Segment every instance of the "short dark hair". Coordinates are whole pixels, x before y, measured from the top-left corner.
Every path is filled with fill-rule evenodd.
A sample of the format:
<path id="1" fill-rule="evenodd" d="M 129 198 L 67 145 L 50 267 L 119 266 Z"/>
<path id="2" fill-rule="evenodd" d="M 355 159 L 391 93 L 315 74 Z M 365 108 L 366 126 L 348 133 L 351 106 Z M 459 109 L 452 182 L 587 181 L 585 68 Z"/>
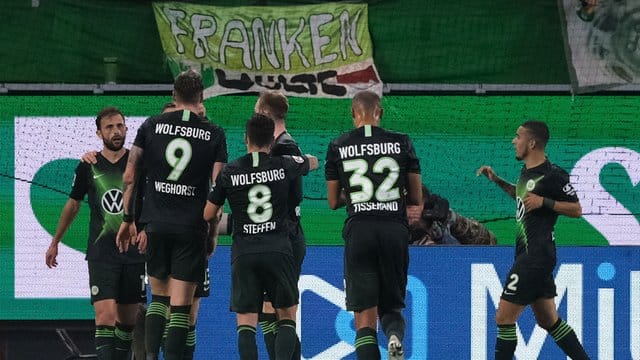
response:
<path id="1" fill-rule="evenodd" d="M 365 109 L 372 111 L 377 107 L 381 107 L 381 100 L 379 95 L 372 91 L 367 90 L 356 93 L 352 100 L 352 106 L 358 105 Z"/>
<path id="2" fill-rule="evenodd" d="M 542 148 L 544 148 L 548 142 L 549 138 L 549 131 L 548 126 L 544 122 L 536 120 L 526 120 L 522 125 L 529 133 L 534 140 L 539 143 Z"/>
<path id="3" fill-rule="evenodd" d="M 270 90 L 272 91 L 266 91 L 261 93 L 259 97 L 260 106 L 264 108 L 273 116 L 274 120 L 282 121 L 286 118 L 289 107 L 288 99 L 284 94 L 278 91 Z"/>
<path id="4" fill-rule="evenodd" d="M 125 118 L 123 114 L 118 108 L 111 106 L 102 109 L 98 114 L 95 121 L 97 129 L 98 130 L 102 129 L 101 128 L 101 120 L 106 117 L 110 117 L 116 115 L 120 115 L 123 119 L 124 120 Z"/>
<path id="5" fill-rule="evenodd" d="M 246 123 L 246 134 L 250 143 L 258 147 L 264 147 L 272 144 L 275 125 L 273 119 L 264 115 L 255 113 Z"/>
<path id="6" fill-rule="evenodd" d="M 201 75 L 197 72 L 193 70 L 187 70 L 180 73 L 176 78 L 174 82 L 174 95 L 182 102 L 189 104 L 197 104 L 201 101 L 204 88 Z"/>

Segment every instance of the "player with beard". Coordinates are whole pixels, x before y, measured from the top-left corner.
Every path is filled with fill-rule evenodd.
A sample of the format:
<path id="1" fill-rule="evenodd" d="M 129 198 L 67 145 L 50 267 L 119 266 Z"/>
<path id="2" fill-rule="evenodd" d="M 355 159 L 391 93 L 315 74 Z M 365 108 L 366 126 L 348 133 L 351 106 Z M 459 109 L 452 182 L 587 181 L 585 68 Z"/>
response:
<path id="1" fill-rule="evenodd" d="M 122 178 L 128 158 L 129 151 L 123 147 L 127 130 L 123 114 L 117 108 L 108 107 L 100 111 L 96 119 L 97 136 L 103 140 L 104 147 L 97 155 L 95 165 L 83 162 L 77 166 L 70 196 L 62 211 L 55 234 L 46 253 L 46 265 L 50 268 L 57 266 L 58 245 L 78 213 L 83 199 L 87 194 L 91 213 L 86 259 L 88 263 L 91 300 L 95 311 L 95 345 L 98 359 L 126 359 L 131 346 L 132 332 L 134 327 L 139 303 L 146 303 L 146 292 L 144 280 L 145 268 L 143 256 L 133 247 L 121 254 L 114 241 L 123 215 Z"/>
<path id="2" fill-rule="evenodd" d="M 582 215 L 581 205 L 566 171 L 549 161 L 544 150 L 549 139 L 549 129 L 543 121 L 530 120 L 523 123 L 518 129 L 512 142 L 514 146 L 517 160 L 524 162 L 518 183 L 512 184 L 499 177 L 490 166 L 484 165 L 478 169 L 477 175 L 484 175 L 516 201 L 516 219 L 519 231 L 516 238 L 515 261 L 507 277 L 496 314 L 496 320 L 498 331 L 495 349 L 495 360 L 513 359 L 517 343 L 516 322 L 526 306 L 530 305 L 539 326 L 548 331 L 558 346 L 570 357 L 575 360 L 584 360 L 589 358 L 572 328 L 559 317 L 555 303 L 556 289 L 553 273 L 557 261 L 554 234 L 554 227 L 559 215 L 563 215 L 576 218 Z"/>

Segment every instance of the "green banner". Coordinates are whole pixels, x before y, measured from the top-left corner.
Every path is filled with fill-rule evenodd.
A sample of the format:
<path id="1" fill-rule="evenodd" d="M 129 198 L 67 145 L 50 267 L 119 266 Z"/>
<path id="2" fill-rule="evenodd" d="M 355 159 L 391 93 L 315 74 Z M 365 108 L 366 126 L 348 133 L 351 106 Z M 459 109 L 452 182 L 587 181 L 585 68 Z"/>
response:
<path id="1" fill-rule="evenodd" d="M 174 75 L 187 68 L 195 68 L 202 73 L 206 85 L 205 98 L 223 94 L 278 89 L 291 96 L 340 98 L 352 96 L 355 92 L 366 89 L 382 94 L 382 84 L 373 61 L 373 49 L 368 26 L 368 8 L 366 4 L 329 3 L 319 5 L 268 7 L 248 6 L 222 7 L 170 2 L 152 4 L 163 47 Z"/>

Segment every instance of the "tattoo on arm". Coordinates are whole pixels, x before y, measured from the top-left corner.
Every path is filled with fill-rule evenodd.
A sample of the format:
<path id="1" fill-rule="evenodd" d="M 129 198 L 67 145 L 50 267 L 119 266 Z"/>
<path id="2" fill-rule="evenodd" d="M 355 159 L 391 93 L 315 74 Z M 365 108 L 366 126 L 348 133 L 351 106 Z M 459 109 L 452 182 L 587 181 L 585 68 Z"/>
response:
<path id="1" fill-rule="evenodd" d="M 515 199 L 515 185 L 510 183 L 499 177 L 497 177 L 495 181 L 495 182 L 503 191 L 507 193 L 510 197 Z"/>

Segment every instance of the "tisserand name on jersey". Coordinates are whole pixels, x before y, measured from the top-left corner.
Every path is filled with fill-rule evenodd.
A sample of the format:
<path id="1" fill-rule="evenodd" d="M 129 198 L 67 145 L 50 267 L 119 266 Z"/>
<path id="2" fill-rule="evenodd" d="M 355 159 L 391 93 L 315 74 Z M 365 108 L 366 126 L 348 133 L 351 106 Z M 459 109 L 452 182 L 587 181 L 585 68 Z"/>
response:
<path id="1" fill-rule="evenodd" d="M 338 151 L 343 163 L 353 158 L 359 158 L 369 156 L 392 155 L 397 155 L 401 153 L 401 146 L 399 142 L 383 142 L 379 143 L 357 144 L 338 147 Z M 352 194 L 352 204 L 354 213 L 373 211 L 385 211 L 396 212 L 399 208 L 398 200 L 400 196 L 395 196 L 380 198 L 380 194 L 376 193 L 375 201 L 370 201 L 374 197 L 365 189 L 367 184 L 360 184 L 363 188 L 362 192 L 360 193 L 361 197 L 357 196 L 356 193 Z M 397 163 L 392 157 L 379 159 L 374 166 L 374 168 L 379 164 L 379 169 L 373 169 L 377 172 L 383 169 L 391 174 L 391 178 L 398 176 L 399 167 Z M 364 168 L 359 172 L 364 173 L 368 169 Z M 357 174 L 359 170 L 350 169 L 355 170 Z M 345 166 L 345 172 L 348 167 Z"/>

